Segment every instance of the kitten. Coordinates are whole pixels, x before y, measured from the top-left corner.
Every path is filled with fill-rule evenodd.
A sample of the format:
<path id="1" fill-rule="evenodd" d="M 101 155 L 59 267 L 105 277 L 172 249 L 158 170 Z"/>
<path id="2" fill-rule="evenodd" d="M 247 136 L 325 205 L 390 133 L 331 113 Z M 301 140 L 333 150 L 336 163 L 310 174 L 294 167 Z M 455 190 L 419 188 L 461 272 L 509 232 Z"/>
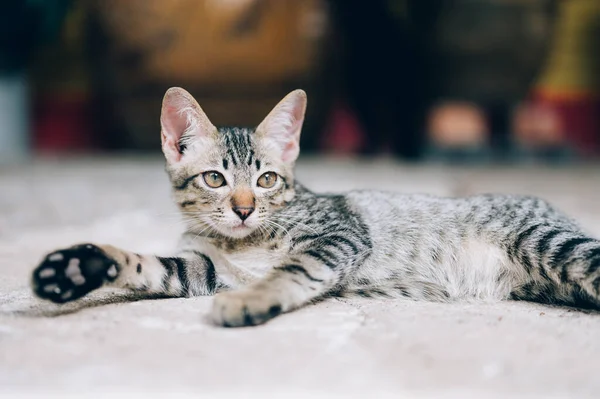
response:
<path id="1" fill-rule="evenodd" d="M 515 299 L 593 307 L 600 306 L 600 242 L 582 232 L 576 223 L 538 198 L 500 195 L 481 195 L 465 198 L 447 198 L 358 190 L 340 196 L 315 194 L 294 180 L 293 167 L 299 152 L 299 139 L 306 106 L 306 94 L 300 90 L 293 91 L 278 104 L 255 130 L 215 128 L 191 95 L 181 88 L 170 88 L 164 97 L 161 116 L 162 146 L 175 199 L 188 224 L 176 257 L 141 255 L 107 245 L 82 244 L 50 253 L 33 272 L 33 290 L 37 296 L 59 303 L 75 300 L 104 285 L 170 296 L 215 295 L 211 316 L 215 323 L 224 326 L 255 325 L 329 295 L 359 295 L 367 297 L 400 297 L 434 301 Z"/>

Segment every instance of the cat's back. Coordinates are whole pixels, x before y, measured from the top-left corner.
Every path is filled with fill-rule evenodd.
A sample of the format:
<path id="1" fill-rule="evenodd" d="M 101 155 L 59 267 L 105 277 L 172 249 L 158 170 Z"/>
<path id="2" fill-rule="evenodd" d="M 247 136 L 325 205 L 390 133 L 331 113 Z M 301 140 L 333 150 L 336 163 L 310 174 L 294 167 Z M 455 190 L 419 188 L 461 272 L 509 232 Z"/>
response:
<path id="1" fill-rule="evenodd" d="M 456 248 L 467 246 L 473 243 L 496 246 L 512 237 L 527 226 L 540 220 L 552 219 L 554 224 L 561 225 L 565 228 L 577 228 L 572 220 L 555 209 L 544 200 L 529 196 L 485 194 L 464 197 L 442 197 L 425 194 L 405 194 L 390 192 L 360 190 L 349 192 L 345 196 L 350 208 L 354 208 L 367 226 L 375 246 L 388 247 L 391 242 L 430 247 L 447 246 Z"/>
<path id="2" fill-rule="evenodd" d="M 496 222 L 508 228 L 515 227 L 504 221 L 509 220 L 524 222 L 551 214 L 557 220 L 563 220 L 567 223 L 573 222 L 543 199 L 534 196 L 503 194 L 480 194 L 462 197 L 444 197 L 427 194 L 405 194 L 396 192 L 365 190 L 355 190 L 347 193 L 345 197 L 366 219 L 384 224 L 400 222 L 415 222 L 422 226 L 431 224 L 439 227 L 445 223 L 456 223 L 478 227 L 488 226 L 493 229 Z"/>
<path id="3" fill-rule="evenodd" d="M 448 198 L 425 194 L 408 194 L 386 191 L 364 190 L 356 190 L 345 193 L 345 197 L 351 207 L 355 208 L 366 220 L 378 225 L 409 221 L 413 220 L 422 224 L 431 221 L 450 218 L 454 219 L 459 212 L 468 208 L 467 200 L 463 198 Z"/>

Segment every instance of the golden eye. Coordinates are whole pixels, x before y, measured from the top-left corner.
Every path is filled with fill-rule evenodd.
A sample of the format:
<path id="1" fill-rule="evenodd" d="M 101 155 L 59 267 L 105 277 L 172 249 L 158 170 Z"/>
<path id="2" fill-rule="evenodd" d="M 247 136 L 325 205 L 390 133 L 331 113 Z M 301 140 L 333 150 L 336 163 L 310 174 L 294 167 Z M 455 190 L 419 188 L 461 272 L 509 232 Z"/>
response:
<path id="1" fill-rule="evenodd" d="M 258 178 L 257 185 L 263 188 L 272 188 L 275 184 L 277 180 L 278 176 L 276 173 L 272 172 L 267 172 L 262 175 Z"/>
<path id="2" fill-rule="evenodd" d="M 214 188 L 218 188 L 223 186 L 226 185 L 226 181 L 224 177 L 221 173 L 214 171 L 209 171 L 204 173 L 203 174 L 203 178 L 205 182 L 209 187 Z"/>

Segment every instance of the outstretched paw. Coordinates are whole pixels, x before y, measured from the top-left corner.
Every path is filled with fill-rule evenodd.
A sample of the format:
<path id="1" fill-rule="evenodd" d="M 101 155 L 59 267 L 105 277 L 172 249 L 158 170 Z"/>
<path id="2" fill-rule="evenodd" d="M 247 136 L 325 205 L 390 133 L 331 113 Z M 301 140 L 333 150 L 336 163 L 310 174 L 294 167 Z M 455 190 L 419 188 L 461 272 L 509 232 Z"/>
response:
<path id="1" fill-rule="evenodd" d="M 218 325 L 226 327 L 234 327 L 249 326 L 261 324 L 278 315 L 282 312 L 282 307 L 275 297 L 266 292 L 257 290 L 243 290 L 239 291 L 222 292 L 215 295 L 211 315 L 214 322 Z"/>
<path id="2" fill-rule="evenodd" d="M 33 272 L 32 281 L 33 290 L 38 297 L 58 303 L 62 303 L 80 298 L 91 291 L 100 287 L 104 282 L 116 279 L 118 272 L 117 263 L 106 255 L 99 247 L 91 244 L 83 244 L 50 253 Z"/>

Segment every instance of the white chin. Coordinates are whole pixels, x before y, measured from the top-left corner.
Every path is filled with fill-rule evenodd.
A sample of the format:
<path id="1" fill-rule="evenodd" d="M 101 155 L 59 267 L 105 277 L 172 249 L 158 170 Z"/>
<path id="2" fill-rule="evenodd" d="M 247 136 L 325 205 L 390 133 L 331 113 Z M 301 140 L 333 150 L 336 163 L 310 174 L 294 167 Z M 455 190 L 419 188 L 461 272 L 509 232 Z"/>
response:
<path id="1" fill-rule="evenodd" d="M 247 236 L 254 231 L 254 228 L 250 227 L 246 225 L 241 225 L 239 226 L 238 226 L 227 228 L 227 231 L 224 231 L 223 233 L 233 238 L 242 238 Z"/>

